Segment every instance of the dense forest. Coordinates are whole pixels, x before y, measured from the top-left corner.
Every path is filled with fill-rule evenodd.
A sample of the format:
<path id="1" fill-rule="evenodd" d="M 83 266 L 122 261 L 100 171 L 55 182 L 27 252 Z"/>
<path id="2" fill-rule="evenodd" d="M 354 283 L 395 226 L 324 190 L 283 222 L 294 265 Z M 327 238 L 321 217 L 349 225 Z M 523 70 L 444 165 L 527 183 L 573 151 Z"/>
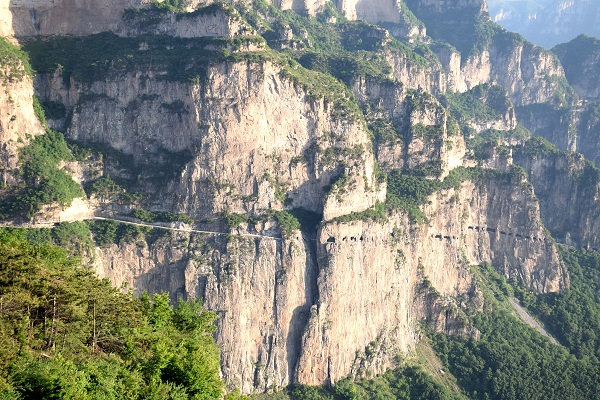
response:
<path id="1" fill-rule="evenodd" d="M 165 399 L 219 399 L 224 393 L 224 386 L 219 376 L 219 350 L 212 337 L 216 315 L 204 309 L 199 301 L 180 301 L 176 307 L 170 306 L 168 293 L 138 298 L 114 288 L 107 280 L 100 280 L 65 250 L 51 243 L 33 245 L 26 242 L 26 231 L 1 229 L 0 234 L 0 390 L 3 399 Z"/>

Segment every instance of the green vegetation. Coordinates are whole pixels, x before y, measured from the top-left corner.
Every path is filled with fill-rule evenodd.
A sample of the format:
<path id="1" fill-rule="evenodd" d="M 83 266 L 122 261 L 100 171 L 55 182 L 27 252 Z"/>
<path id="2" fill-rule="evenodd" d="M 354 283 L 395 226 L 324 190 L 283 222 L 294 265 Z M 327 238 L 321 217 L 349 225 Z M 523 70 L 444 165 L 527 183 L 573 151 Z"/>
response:
<path id="1" fill-rule="evenodd" d="M 273 54 L 269 52 L 251 53 L 235 53 L 243 44 L 264 43 L 263 37 L 207 38 L 186 39 L 164 36 L 119 37 L 109 32 L 82 37 L 38 37 L 25 40 L 23 48 L 29 53 L 33 67 L 40 73 L 53 72 L 60 66 L 64 78 L 67 82 L 71 76 L 84 84 L 104 79 L 109 73 L 121 73 L 125 71 L 152 70 L 160 70 L 166 72 L 160 75 L 160 79 L 180 81 L 204 79 L 209 65 L 217 62 L 238 61 L 256 58 L 260 60 L 273 59 Z"/>
<path id="2" fill-rule="evenodd" d="M 544 156 L 561 153 L 560 149 L 556 146 L 544 138 L 540 136 L 534 136 L 527 140 L 522 147 L 518 147 L 517 150 L 529 156 Z"/>
<path id="3" fill-rule="evenodd" d="M 522 142 L 526 141 L 531 137 L 531 133 L 527 129 L 518 124 L 514 130 L 503 131 L 492 129 L 485 130 L 476 135 L 467 129 L 465 132 L 465 141 L 468 149 L 472 150 L 474 158 L 477 160 L 487 159 L 490 154 L 490 150 L 494 148 L 500 151 L 508 151 L 508 145 L 502 144 L 515 140 Z M 516 148 L 518 152 L 519 147 Z"/>
<path id="4" fill-rule="evenodd" d="M 518 320 L 512 313 L 506 298 L 512 294 L 512 289 L 501 275 L 488 266 L 483 266 L 478 273 L 486 300 L 484 311 L 472 316 L 473 324 L 481 331 L 481 338 L 476 341 L 467 341 L 448 337 L 442 334 L 432 334 L 434 346 L 446 366 L 456 377 L 461 387 L 470 398 L 504 399 L 587 399 L 596 398 L 600 385 L 597 378 L 600 371 L 597 362 L 584 358 L 578 359 L 562 347 L 551 344 L 548 339 Z M 575 280 L 573 290 L 577 292 Z M 583 319 L 588 317 L 579 314 Z"/>
<path id="5" fill-rule="evenodd" d="M 17 188 L 16 193 L 4 201 L 0 207 L 0 218 L 8 218 L 15 215 L 22 215 L 30 218 L 46 204 L 57 203 L 62 207 L 70 205 L 73 199 L 83 195 L 83 190 L 64 170 L 59 168 L 59 163 L 64 160 L 69 161 L 74 159 L 62 134 L 48 129 L 47 134 L 38 136 L 20 150 L 19 160 L 21 167 L 20 171 L 26 187 L 21 189 Z"/>
<path id="6" fill-rule="evenodd" d="M 346 223 L 354 221 L 374 221 L 382 223 L 388 221 L 387 212 L 389 211 L 385 204 L 381 203 L 378 200 L 375 205 L 363 211 L 359 212 L 352 212 L 349 214 L 339 216 L 331 220 L 331 222 L 336 223 Z"/>
<path id="7" fill-rule="evenodd" d="M 33 71 L 30 65 L 28 55 L 17 46 L 11 43 L 5 37 L 0 37 L 0 67 L 0 78 L 5 86 L 9 83 L 21 81 L 26 76 L 33 77 Z"/>
<path id="8" fill-rule="evenodd" d="M 492 181 L 508 185 L 516 183 L 520 184 L 525 172 L 520 166 L 514 166 L 510 172 L 506 173 L 496 170 L 484 169 L 477 167 L 460 167 L 453 170 L 442 180 L 427 178 L 430 169 L 394 170 L 387 174 L 387 195 L 385 204 L 377 202 L 374 206 L 361 212 L 355 212 L 334 218 L 330 222 L 348 222 L 360 220 L 365 221 L 371 220 L 381 222 L 387 221 L 389 213 L 404 212 L 412 223 L 426 223 L 426 217 L 420 206 L 425 205 L 432 194 L 441 191 L 453 189 L 458 190 L 463 182 L 468 181 L 479 183 Z"/>
<path id="9" fill-rule="evenodd" d="M 586 71 L 593 63 L 600 53 L 600 39 L 581 34 L 570 42 L 557 45 L 552 50 L 559 58 L 564 68 L 567 80 L 572 84 L 580 86 L 584 86 L 593 81 L 592 74 L 592 70 Z"/>
<path id="10" fill-rule="evenodd" d="M 277 219 L 283 234 L 287 237 L 291 236 L 295 232 L 300 229 L 301 226 L 299 220 L 291 213 L 287 211 L 275 211 L 274 214 L 275 219 Z"/>
<path id="11" fill-rule="evenodd" d="M 333 388 L 317 387 L 301 385 L 292 386 L 282 393 L 277 393 L 269 395 L 260 395 L 252 396 L 253 399 L 270 400 L 280 399 L 297 400 L 353 400 L 366 399 L 429 400 L 458 400 L 466 398 L 458 393 L 453 393 L 433 379 L 417 366 L 406 366 L 390 370 L 381 376 L 371 379 L 362 379 L 354 382 L 349 379 L 344 379 L 336 383 Z"/>
<path id="12" fill-rule="evenodd" d="M 303 67 L 291 59 L 288 64 L 281 70 L 281 75 L 307 90 L 309 94 L 309 99 L 313 101 L 320 99 L 324 99 L 333 105 L 333 116 L 345 118 L 350 120 L 354 120 L 362 116 L 356 99 L 350 91 L 347 86 L 332 76 L 328 74 L 310 70 Z"/>
<path id="13" fill-rule="evenodd" d="M 66 117 L 66 109 L 63 103 L 56 101 L 48 101 L 40 104 L 43 108 L 44 112 L 46 118 L 53 119 L 60 119 Z"/>
<path id="14" fill-rule="evenodd" d="M 381 55 L 376 53 L 363 51 L 335 53 L 330 53 L 311 51 L 303 51 L 293 55 L 305 68 L 323 73 L 327 73 L 348 84 L 349 84 L 358 76 L 363 76 L 371 78 L 375 80 L 385 82 L 390 81 L 391 67 L 385 58 Z"/>
<path id="15" fill-rule="evenodd" d="M 25 241 L 21 233 L 0 230 L 0 374 L 0 391 L 5 399 L 62 398 L 93 399 L 142 398 L 219 399 L 223 393 L 223 384 L 219 377 L 219 350 L 212 337 L 216 315 L 203 309 L 200 302 L 179 302 L 178 307 L 171 307 L 168 294 L 145 295 L 140 299 L 118 291 L 106 280 L 100 280 L 57 247 L 50 245 L 33 246 Z"/>
<path id="16" fill-rule="evenodd" d="M 227 211 L 221 212 L 221 218 L 227 225 L 231 229 L 235 229 L 239 228 L 241 224 L 250 222 L 251 218 L 245 215 L 234 213 Z"/>
<path id="17" fill-rule="evenodd" d="M 386 205 L 391 210 L 400 210 L 408 214 L 411 221 L 416 222 L 425 222 L 425 217 L 420 206 L 425 204 L 429 196 L 434 193 L 441 190 L 458 189 L 463 181 L 469 180 L 474 181 L 500 174 L 500 172 L 472 167 L 468 168 L 464 167 L 460 167 L 451 171 L 447 177 L 442 181 L 434 179 L 429 179 L 421 175 L 408 171 L 395 170 L 388 174 L 388 179 Z"/>
<path id="18" fill-rule="evenodd" d="M 461 122 L 472 120 L 479 122 L 483 122 L 496 120 L 502 117 L 512 105 L 505 88 L 497 85 L 487 84 L 481 84 L 464 93 L 458 93 L 448 92 L 444 97 L 444 106 Z"/>
<path id="19" fill-rule="evenodd" d="M 85 186 L 85 190 L 88 197 L 96 196 L 100 201 L 107 202 L 115 202 L 123 204 L 128 203 L 130 199 L 126 191 L 126 189 L 113 180 L 110 176 L 106 176 L 92 181 L 86 182 Z"/>
<path id="20" fill-rule="evenodd" d="M 179 213 L 156 211 L 154 212 L 142 209 L 135 209 L 131 211 L 131 216 L 135 218 L 139 219 L 145 222 L 175 222 L 179 221 L 188 224 L 193 224 L 194 220 L 189 216 L 183 213 Z"/>
<path id="21" fill-rule="evenodd" d="M 91 233 L 86 223 L 77 221 L 78 222 L 65 222 L 58 224 L 52 228 L 29 229 L 23 228 L 4 228 L 1 232 L 10 233 L 22 238 L 32 245 L 37 246 L 49 244 L 59 246 L 67 252 L 70 256 L 83 257 L 91 257 L 93 253 L 94 242 L 93 244 Z"/>
<path id="22" fill-rule="evenodd" d="M 564 248 L 560 247 L 560 254 L 568 269 L 571 286 L 570 290 L 562 293 L 555 293 L 542 296 L 535 296 L 526 290 L 520 289 L 517 293 L 523 304 L 539 317 L 544 323 L 549 331 L 573 354 L 583 362 L 589 361 L 598 366 L 600 359 L 600 307 L 600 252 Z"/>
<path id="23" fill-rule="evenodd" d="M 144 245 L 147 241 L 149 235 L 153 229 L 148 227 L 116 222 L 111 220 L 88 220 L 87 223 L 92 234 L 94 241 L 98 246 L 103 247 L 111 244 L 132 243 Z"/>
<path id="24" fill-rule="evenodd" d="M 153 0 L 152 4 L 156 8 L 160 10 L 164 10 L 172 12 L 183 12 L 188 5 L 190 0 L 162 0 L 164 1 Z"/>

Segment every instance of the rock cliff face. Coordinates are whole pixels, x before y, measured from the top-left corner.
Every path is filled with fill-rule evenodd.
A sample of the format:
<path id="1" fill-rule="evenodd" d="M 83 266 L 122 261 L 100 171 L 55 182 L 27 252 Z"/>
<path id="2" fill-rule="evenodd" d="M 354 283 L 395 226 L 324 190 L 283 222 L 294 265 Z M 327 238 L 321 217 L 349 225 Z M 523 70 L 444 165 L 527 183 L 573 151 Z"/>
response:
<path id="1" fill-rule="evenodd" d="M 552 106 L 548 104 L 536 104 L 516 109 L 520 122 L 534 134 L 544 137 L 556 145 L 562 150 L 575 151 L 582 154 L 596 165 L 600 165 L 600 141 L 598 135 L 600 128 L 600 109 L 598 103 L 578 100 L 573 102 L 572 106 Z"/>
<path id="2" fill-rule="evenodd" d="M 580 96 L 587 99 L 596 100 L 600 100 L 600 86 L 597 79 L 600 67 L 600 40 L 587 36 L 581 35 L 567 43 L 559 45 L 553 48 L 553 52 L 556 53 L 565 68 L 566 77 L 574 91 Z"/>
<path id="3" fill-rule="evenodd" d="M 515 157 L 515 162 L 523 166 L 527 172 L 533 185 L 540 202 L 541 215 L 547 228 L 557 240 L 564 244 L 592 249 L 600 249 L 600 238 L 598 237 L 600 218 L 599 209 L 595 206 L 600 198 L 600 183 L 598 170 L 594 167 L 580 155 L 575 153 L 541 154 L 533 156 L 522 154 Z"/>
<path id="4" fill-rule="evenodd" d="M 8 9 L 11 15 L 10 20 L 4 20 L 3 35 L 27 36 L 42 35 L 87 35 L 104 31 L 116 30 L 122 23 L 123 10 L 146 6 L 152 2 L 145 0 L 112 0 L 100 2 L 85 0 L 5 0 L 2 5 L 4 10 Z"/>
<path id="5" fill-rule="evenodd" d="M 0 12 L 6 17 L 1 19 L 0 31 L 3 36 L 15 36 L 20 37 L 40 35 L 44 36 L 61 35 L 84 36 L 108 31 L 127 36 L 147 34 L 163 34 L 180 37 L 231 36 L 238 34 L 247 27 L 236 15 L 231 7 L 221 5 L 214 7 L 208 12 L 198 12 L 178 15 L 151 7 L 153 0 L 113 0 L 98 2 L 82 0 L 6 0 L 0 6 Z M 206 2 L 190 1 L 188 5 L 189 11 L 213 3 L 212 1 Z"/>
<path id="6" fill-rule="evenodd" d="M 476 334 L 457 322 L 462 302 L 482 302 L 469 270 L 470 265 L 488 262 L 496 266 L 507 276 L 522 282 L 537 292 L 542 293 L 564 289 L 568 284 L 568 279 L 554 246 L 543 230 L 539 217 L 539 209 L 531 187 L 518 175 L 498 175 L 484 183 L 465 182 L 459 188 L 433 195 L 425 211 L 430 222 L 422 225 L 411 223 L 401 213 L 386 222 L 361 221 L 328 223 L 320 229 L 316 242 L 298 232 L 283 240 L 178 233 L 159 239 L 149 246 L 144 243 L 115 245 L 99 250 L 96 268 L 101 276 L 108 277 L 116 286 L 128 281 L 137 290 L 161 291 L 169 290 L 174 298 L 204 298 L 206 306 L 219 312 L 217 337 L 223 351 L 223 371 L 228 382 L 248 392 L 275 388 L 294 382 L 311 384 L 332 383 L 345 376 L 381 372 L 393 364 L 393 355 L 411 350 L 418 339 L 418 320 L 427 319 L 440 331 L 470 336 Z M 271 227 L 261 225 L 250 228 L 266 233 Z"/>
<path id="7" fill-rule="evenodd" d="M 506 92 L 522 111 L 562 94 L 564 75 L 557 57 L 498 29 L 483 42 L 472 41 L 464 52 L 452 43 L 409 42 L 381 48 L 390 70 L 382 74 L 356 73 L 342 82 L 325 73 L 305 69 L 288 54 L 265 48 L 263 39 L 252 36 L 260 30 L 228 6 L 221 5 L 181 15 L 158 13 L 143 1 L 94 4 L 70 0 L 51 2 L 13 1 L 9 6 L 15 35 L 87 35 L 103 29 L 123 36 L 104 34 L 86 38 L 61 37 L 56 46 L 112 45 L 107 57 L 77 63 L 52 53 L 54 65 L 31 49 L 41 68 L 34 85 L 43 104 L 63 104 L 66 113 L 48 122 L 72 139 L 106 154 L 98 173 L 119 177 L 144 195 L 143 204 L 147 209 L 186 213 L 195 219 L 192 229 L 150 234 L 139 240 L 96 248 L 94 269 L 119 287 L 127 282 L 137 293 L 169 291 L 173 300 L 203 298 L 206 306 L 218 313 L 216 338 L 222 349 L 222 372 L 229 385 L 250 392 L 269 391 L 293 383 L 319 384 L 381 372 L 394 364 L 394 355 L 410 353 L 418 339 L 421 320 L 439 331 L 476 339 L 478 332 L 467 324 L 463 310 L 468 305 L 480 309 L 483 299 L 470 268 L 487 262 L 508 278 L 522 283 L 537 294 L 568 289 L 569 278 L 542 221 L 562 240 L 598 248 L 598 215 L 593 205 L 599 198 L 595 170 L 575 156 L 517 159 L 531 177 L 532 186 L 519 168 L 512 167 L 510 154 L 485 164 L 469 158 L 461 128 L 510 130 L 516 127 L 515 114 Z M 406 19 L 423 34 L 422 24 L 411 19 L 407 6 L 428 25 L 465 14 L 463 28 L 488 19 L 484 0 L 437 1 L 413 0 L 402 3 L 337 2 L 336 6 L 349 16 L 404 26 Z M 39 133 L 42 129 L 33 116 L 31 80 L 5 81 L 7 97 L 0 97 L 0 137 L 7 164 L 23 132 Z M 464 92 L 490 81 L 506 87 L 498 124 L 474 119 L 457 123 L 445 106 L 447 91 Z M 426 222 L 418 223 L 409 212 L 387 203 L 385 173 L 414 173 L 427 186 L 435 179 L 458 179 L 450 188 L 432 193 L 420 207 Z M 272 217 L 282 210 L 320 215 L 321 223 L 289 233 Z M 325 2 L 283 1 L 275 5 L 313 15 Z M 233 212 L 249 218 L 228 229 L 221 220 Z M 213 220 L 212 233 L 199 231 L 207 219 Z M 441 30 L 433 24 L 432 37 L 441 40 Z M 574 204 L 555 217 L 569 198 Z M 105 204 L 108 208 L 130 211 L 119 204 Z M 466 175 L 459 179 L 450 173 L 457 168 Z M 82 216 L 92 212 L 78 203 Z M 44 52 L 52 39 L 42 39 Z"/>
<path id="8" fill-rule="evenodd" d="M 103 144 L 132 157 L 139 166 L 156 163 L 160 152 L 189 154 L 190 161 L 180 166 L 182 172 L 168 185 L 169 191 L 155 198 L 156 203 L 198 216 L 205 216 L 224 211 L 257 213 L 275 207 L 281 207 L 287 195 L 288 204 L 325 214 L 329 218 L 368 208 L 383 195 L 374 179 L 374 157 L 367 132 L 359 121 L 335 119 L 330 116 L 339 105 L 323 100 L 307 102 L 307 92 L 288 78 L 282 77 L 282 70 L 270 63 L 235 63 L 209 66 L 206 78 L 201 84 L 154 79 L 161 71 L 142 71 L 111 77 L 88 86 L 71 81 L 67 86 L 58 74 L 40 77 L 42 90 L 65 104 L 71 117 L 66 135 L 81 142 Z M 328 198 L 325 188 L 333 185 Z M 344 190 L 344 196 L 336 195 Z"/>
<path id="9" fill-rule="evenodd" d="M 1 90 L 0 95 L 0 183 L 4 185 L 10 185 L 14 183 L 14 170 L 17 166 L 18 158 L 17 154 L 18 148 L 28 141 L 27 135 L 35 136 L 40 134 L 44 131 L 33 109 L 33 83 L 31 78 L 25 71 L 24 65 L 19 60 L 13 60 L 12 64 L 5 64 L 0 67 Z M 5 46 L 11 46 L 8 42 Z"/>
<path id="10" fill-rule="evenodd" d="M 496 82 L 505 87 L 516 105 L 547 102 L 561 89 L 560 83 L 564 78 L 564 72 L 558 60 L 553 54 L 525 41 L 518 35 L 505 31 L 490 21 L 485 2 L 480 0 L 451 2 L 442 2 L 415 0 L 406 2 L 410 9 L 428 26 L 435 27 L 428 32 L 434 39 L 447 42 L 455 47 L 439 46 L 434 48 L 444 68 L 448 73 L 449 90 L 463 92 L 480 84 Z M 487 33 L 476 34 L 483 31 Z"/>

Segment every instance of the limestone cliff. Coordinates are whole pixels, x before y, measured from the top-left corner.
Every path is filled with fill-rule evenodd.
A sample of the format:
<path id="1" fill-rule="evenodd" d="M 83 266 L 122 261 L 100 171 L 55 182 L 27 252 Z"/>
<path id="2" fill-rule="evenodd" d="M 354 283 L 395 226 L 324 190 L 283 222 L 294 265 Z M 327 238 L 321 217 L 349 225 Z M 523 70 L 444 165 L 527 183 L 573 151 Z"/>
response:
<path id="1" fill-rule="evenodd" d="M 600 86 L 597 79 L 600 66 L 600 40 L 589 36 L 581 35 L 569 42 L 554 47 L 552 51 L 557 54 L 565 69 L 566 76 L 571 86 L 576 93 L 584 98 L 597 100 L 600 99 Z"/>
<path id="2" fill-rule="evenodd" d="M 480 84 L 496 82 L 505 87 L 516 105 L 546 102 L 561 90 L 561 83 L 564 79 L 564 72 L 558 59 L 551 53 L 526 41 L 518 35 L 504 30 L 490 21 L 485 2 L 481 0 L 450 2 L 438 2 L 415 0 L 407 2 L 408 7 L 430 28 L 428 32 L 434 39 L 448 43 L 455 47 L 439 46 L 433 47 L 448 75 L 449 90 L 463 92 Z"/>
<path id="3" fill-rule="evenodd" d="M 574 151 L 581 153 L 588 159 L 599 165 L 600 161 L 600 141 L 598 135 L 600 128 L 600 106 L 595 102 L 578 100 L 573 102 L 571 106 L 553 106 L 549 104 L 538 104 L 517 108 L 517 113 L 521 123 L 534 134 L 544 137 L 563 150 Z"/>
<path id="4" fill-rule="evenodd" d="M 274 389 L 293 382 L 312 384 L 332 383 L 346 376 L 381 372 L 393 364 L 394 354 L 410 352 L 418 339 L 418 322 L 426 318 L 437 330 L 475 337 L 477 333 L 466 329 L 459 310 L 470 302 L 480 305 L 481 299 L 470 272 L 469 265 L 487 262 L 496 266 L 508 277 L 522 282 L 538 293 L 565 289 L 568 279 L 551 240 L 543 230 L 539 217 L 539 209 L 531 187 L 517 174 L 493 174 L 485 180 L 467 181 L 455 189 L 434 194 L 425 208 L 428 224 L 415 224 L 402 214 L 391 216 L 387 222 L 363 221 L 329 222 L 320 229 L 316 240 L 299 232 L 283 239 L 174 233 L 152 241 L 115 245 L 100 249 L 97 255 L 97 271 L 116 285 L 128 282 L 138 291 L 145 289 L 151 292 L 169 290 L 174 298 L 204 298 L 207 306 L 219 313 L 217 338 L 223 352 L 223 371 L 228 382 L 247 392 Z M 268 223 L 247 226 L 239 232 L 270 233 L 276 228 Z"/>
<path id="5" fill-rule="evenodd" d="M 205 80 L 200 83 L 159 80 L 160 71 L 142 71 L 112 76 L 88 85 L 72 81 L 67 86 L 57 73 L 41 77 L 40 87 L 53 98 L 65 103 L 71 117 L 66 135 L 81 142 L 107 145 L 120 152 L 132 156 L 137 165 L 144 166 L 159 162 L 161 152 L 185 154 L 178 173 L 167 182 L 167 191 L 155 195 L 153 202 L 200 217 L 226 211 L 255 214 L 271 208 L 281 208 L 284 203 L 326 214 L 327 218 L 367 208 L 383 195 L 374 179 L 374 157 L 367 132 L 359 120 L 332 118 L 335 110 L 345 106 L 325 100 L 307 101 L 307 91 L 282 73 L 281 68 L 269 63 L 226 63 L 208 67 Z M 136 177 L 143 180 L 144 172 Z"/>
<path id="6" fill-rule="evenodd" d="M 30 68 L 24 59 L 14 54 L 9 56 L 4 56 L 0 70 L 0 76 L 2 89 L 0 93 L 0 187 L 13 184 L 18 160 L 17 149 L 28 141 L 28 135 L 35 136 L 42 133 L 43 129 L 35 113 L 33 105 L 33 85 Z M 0 37 L 1 45 L 5 50 L 16 52 L 16 46 Z"/>
<path id="7" fill-rule="evenodd" d="M 195 12 L 178 14 L 154 7 L 152 0 L 114 0 L 99 2 L 80 0 L 6 0 L 0 7 L 0 12 L 5 16 L 1 20 L 0 35 L 23 37 L 40 35 L 44 36 L 61 35 L 69 35 L 84 36 L 109 31 L 121 35 L 130 36 L 148 34 L 162 34 L 180 37 L 231 36 L 242 34 L 249 28 L 242 20 L 232 6 L 221 3 L 208 7 L 212 2 L 190 1 L 186 10 Z"/>
<path id="8" fill-rule="evenodd" d="M 39 35 L 87 35 L 100 32 L 116 30 L 122 23 L 122 15 L 126 9 L 148 6 L 151 2 L 150 0 L 113 0 L 98 2 L 86 0 L 4 0 L 1 8 L 10 12 L 10 19 L 3 19 L 2 35 L 28 36 Z"/>
<path id="9" fill-rule="evenodd" d="M 10 4 L 15 32 L 25 43 L 38 70 L 35 86 L 43 105 L 58 105 L 65 110 L 48 122 L 75 142 L 94 148 L 93 165 L 71 167 L 84 182 L 112 175 L 130 192 L 130 203 L 92 195 L 96 208 L 126 213 L 135 207 L 188 214 L 194 223 L 171 231 L 160 231 L 97 247 L 93 267 L 117 287 L 127 283 L 138 293 L 170 291 L 172 300 L 199 298 L 218 314 L 216 338 L 222 349 L 222 372 L 229 385 L 247 393 L 274 390 L 292 383 L 320 384 L 382 372 L 394 364 L 394 355 L 410 353 L 418 340 L 422 320 L 438 331 L 475 339 L 479 333 L 468 324 L 463 308 L 481 308 L 482 297 L 470 269 L 484 262 L 538 294 L 568 289 L 569 278 L 543 222 L 545 217 L 551 232 L 578 243 L 596 247 L 598 185 L 583 184 L 594 171 L 579 158 L 518 159 L 531 176 L 531 184 L 521 168 L 512 166 L 511 150 L 492 148 L 493 160 L 483 163 L 469 158 L 462 130 L 515 129 L 514 105 L 535 107 L 564 95 L 564 74 L 557 57 L 494 27 L 488 37 L 475 29 L 490 27 L 484 0 L 379 2 L 372 7 L 363 2 L 336 2 L 336 6 L 351 18 L 367 18 L 402 30 L 403 23 L 418 27 L 419 33 L 401 33 L 407 43 L 396 42 L 384 29 L 354 22 L 335 25 L 270 9 L 253 16 L 225 5 L 191 2 L 189 13 L 160 12 L 145 1 L 91 4 L 79 1 L 32 2 L 17 0 Z M 25 131 L 42 130 L 32 117 L 30 81 L 8 82 L 7 92 L 21 95 L 0 103 L 1 144 L 9 146 Z M 504 86 L 492 119 L 465 118 L 457 122 L 448 90 L 471 96 L 481 87 L 485 104 L 495 84 Z M 393 202 L 385 173 L 410 175 L 424 187 L 439 187 L 419 203 Z M 276 219 L 281 209 L 321 220 L 290 233 Z M 275 6 L 314 14 L 326 6 L 322 1 L 279 1 Z M 572 190 L 579 201 L 560 218 L 551 217 Z M 464 30 L 443 38 L 442 29 L 457 27 L 471 30 L 466 44 L 457 42 Z M 436 44 L 425 38 L 423 24 L 411 18 L 411 11 L 423 20 Z M 75 205 L 83 216 L 95 213 L 82 200 Z M 549 175 L 554 173 L 561 192 L 552 196 Z M 277 41 L 288 42 L 281 53 L 266 46 Z M 35 34 L 72 36 L 25 38 Z M 335 38 L 322 38 L 323 28 Z"/>
<path id="10" fill-rule="evenodd" d="M 515 162 L 523 166 L 527 172 L 540 202 L 541 215 L 547 228 L 558 241 L 568 245 L 593 249 L 600 249 L 600 240 L 598 236 L 600 219 L 599 211 L 596 205 L 600 197 L 599 171 L 580 155 L 575 153 L 531 154 L 520 152 L 515 156 Z"/>

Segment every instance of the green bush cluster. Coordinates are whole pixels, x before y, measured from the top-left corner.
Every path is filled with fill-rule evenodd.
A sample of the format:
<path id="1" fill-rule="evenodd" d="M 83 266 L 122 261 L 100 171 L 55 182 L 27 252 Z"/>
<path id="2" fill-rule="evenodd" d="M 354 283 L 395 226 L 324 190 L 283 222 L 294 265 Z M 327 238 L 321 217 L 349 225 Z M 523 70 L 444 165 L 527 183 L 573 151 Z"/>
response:
<path id="1" fill-rule="evenodd" d="M 278 222 L 280 227 L 283 234 L 287 237 L 291 236 L 292 234 L 300 229 L 301 225 L 298 219 L 291 213 L 287 211 L 275 211 L 273 214 L 275 218 Z"/>
<path id="2" fill-rule="evenodd" d="M 105 399 L 175 398 L 180 399 L 220 399 L 225 388 L 219 377 L 219 350 L 212 336 L 216 315 L 204 309 L 199 301 L 183 302 L 171 307 L 168 294 L 143 295 L 141 299 L 114 289 L 108 280 L 101 280 L 66 256 L 63 250 L 51 245 L 30 245 L 19 233 L 0 230 L 0 352 L 0 391 L 3 399 L 50 399 L 54 398 Z"/>
<path id="3" fill-rule="evenodd" d="M 26 185 L 23 189 L 17 188 L 15 193 L 0 205 L 0 217 L 7 218 L 22 215 L 30 218 L 46 204 L 57 203 L 62 207 L 70 205 L 73 199 L 83 195 L 83 189 L 64 170 L 59 168 L 59 162 L 73 160 L 73 156 L 62 134 L 48 129 L 46 134 L 37 136 L 26 146 L 21 148 L 19 156 L 20 172 Z"/>
<path id="4" fill-rule="evenodd" d="M 362 379 L 355 382 L 347 378 L 339 381 L 331 388 L 302 385 L 295 385 L 290 387 L 283 393 L 259 396 L 264 400 L 286 398 L 290 400 L 362 400 L 372 399 L 423 400 L 461 400 L 466 399 L 462 394 L 452 392 L 426 374 L 419 366 L 407 366 L 389 370 L 381 376 L 370 379 Z"/>
<path id="5" fill-rule="evenodd" d="M 131 243 L 140 243 L 141 241 L 145 241 L 152 229 L 153 228 L 117 222 L 112 220 L 88 220 L 87 223 L 92 234 L 95 244 L 102 247 L 112 244 Z"/>
<path id="6" fill-rule="evenodd" d="M 27 76 L 33 76 L 33 70 L 30 64 L 28 55 L 19 47 L 11 43 L 5 37 L 0 37 L 0 64 L 2 67 L 0 70 L 0 78 L 5 86 L 9 83 L 20 81 Z"/>
<path id="7" fill-rule="evenodd" d="M 135 218 L 139 219 L 145 222 L 177 222 L 179 221 L 188 224 L 193 224 L 194 222 L 193 218 L 185 214 L 181 213 L 176 213 L 165 211 L 150 211 L 142 209 L 135 209 L 131 211 L 130 215 Z"/>
<path id="8" fill-rule="evenodd" d="M 561 153 L 560 149 L 546 139 L 540 136 L 534 136 L 525 142 L 523 146 L 519 147 L 517 150 L 529 156 L 545 156 L 550 155 L 557 154 Z"/>
<path id="9" fill-rule="evenodd" d="M 205 78 L 208 67 L 213 63 L 250 59 L 256 55 L 252 53 L 232 53 L 232 50 L 239 49 L 242 45 L 265 42 L 262 37 L 247 36 L 231 38 L 202 38 L 188 39 L 156 35 L 133 37 L 120 37 L 108 32 L 82 37 L 37 37 L 24 40 L 23 47 L 30 56 L 32 66 L 40 73 L 53 72 L 60 66 L 65 82 L 72 77 L 85 84 L 104 79 L 109 73 L 119 73 L 140 70 L 162 70 L 167 73 L 159 75 L 161 79 L 176 81 L 186 81 Z M 260 57 L 270 60 L 271 52 L 260 52 Z M 144 51 L 140 49 L 142 44 L 148 45 Z"/>
<path id="10" fill-rule="evenodd" d="M 449 111 L 457 117 L 459 121 L 473 120 L 482 122 L 495 120 L 501 118 L 512 105 L 505 88 L 498 85 L 490 84 L 481 84 L 467 92 L 461 93 L 447 92 L 443 99 L 444 104 Z"/>

